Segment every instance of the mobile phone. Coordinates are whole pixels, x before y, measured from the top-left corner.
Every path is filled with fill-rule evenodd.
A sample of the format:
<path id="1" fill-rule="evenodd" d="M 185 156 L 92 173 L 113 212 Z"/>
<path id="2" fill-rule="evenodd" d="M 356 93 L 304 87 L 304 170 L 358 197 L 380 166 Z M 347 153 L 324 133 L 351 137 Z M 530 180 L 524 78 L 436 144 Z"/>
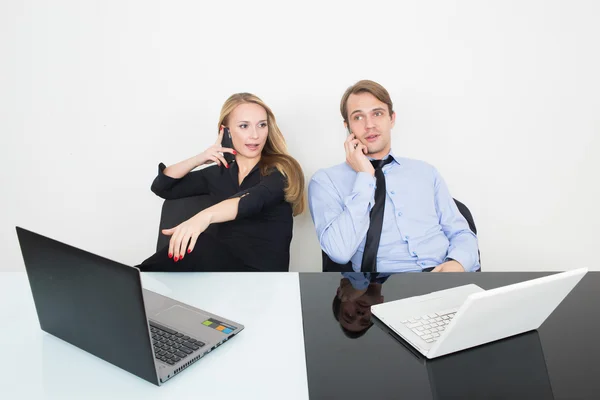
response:
<path id="1" fill-rule="evenodd" d="M 221 144 L 222 147 L 234 149 L 230 131 L 229 128 L 225 127 L 223 136 Z M 235 162 L 235 156 L 232 154 L 228 152 L 224 152 L 223 155 L 225 159 L 228 164 Z"/>

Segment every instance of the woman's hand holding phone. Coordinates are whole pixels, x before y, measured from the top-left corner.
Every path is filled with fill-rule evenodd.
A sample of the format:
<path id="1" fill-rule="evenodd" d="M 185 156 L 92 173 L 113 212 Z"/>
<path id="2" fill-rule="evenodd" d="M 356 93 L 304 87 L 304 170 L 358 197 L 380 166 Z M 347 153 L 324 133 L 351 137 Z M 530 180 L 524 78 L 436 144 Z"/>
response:
<path id="1" fill-rule="evenodd" d="M 231 148 L 225 147 L 221 145 L 225 129 L 221 128 L 218 138 L 214 145 L 211 146 L 197 156 L 196 157 L 198 166 L 214 162 L 219 166 L 223 164 L 226 168 L 230 168 L 223 154 L 224 153 L 229 153 L 235 155 L 237 154 L 235 150 Z"/>

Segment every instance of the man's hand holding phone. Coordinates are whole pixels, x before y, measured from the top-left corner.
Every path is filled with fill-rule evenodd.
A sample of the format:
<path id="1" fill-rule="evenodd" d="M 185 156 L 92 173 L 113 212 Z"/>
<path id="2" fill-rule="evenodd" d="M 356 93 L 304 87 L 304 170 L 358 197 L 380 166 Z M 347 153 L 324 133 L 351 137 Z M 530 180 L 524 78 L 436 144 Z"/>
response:
<path id="1" fill-rule="evenodd" d="M 375 171 L 369 159 L 366 157 L 367 151 L 367 147 L 361 143 L 351 132 L 345 142 L 346 162 L 357 172 L 364 172 L 368 173 L 374 177 Z"/>
<path id="2" fill-rule="evenodd" d="M 218 166 L 223 165 L 227 168 L 229 168 L 228 164 L 223 153 L 229 153 L 235 155 L 237 154 L 235 150 L 231 148 L 222 146 L 222 142 L 224 134 L 224 128 L 221 128 L 218 138 L 214 145 L 211 146 L 203 152 L 196 156 L 196 162 L 198 166 L 210 163 L 215 161 Z"/>

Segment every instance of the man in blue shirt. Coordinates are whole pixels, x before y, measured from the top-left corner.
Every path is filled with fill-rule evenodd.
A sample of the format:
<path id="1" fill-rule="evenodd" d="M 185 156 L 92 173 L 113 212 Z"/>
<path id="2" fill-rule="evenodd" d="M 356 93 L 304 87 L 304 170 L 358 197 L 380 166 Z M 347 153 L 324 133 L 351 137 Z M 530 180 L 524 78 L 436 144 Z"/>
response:
<path id="1" fill-rule="evenodd" d="M 364 259 L 371 258 L 377 272 L 413 272 L 427 270 L 438 272 L 476 271 L 479 267 L 478 244 L 475 235 L 458 209 L 443 179 L 434 167 L 424 162 L 401 157 L 391 149 L 391 132 L 396 118 L 388 91 L 376 82 L 363 80 L 348 88 L 342 99 L 340 108 L 349 136 L 345 142 L 346 162 L 335 166 L 317 171 L 309 183 L 309 206 L 321 247 L 334 262 L 341 264 L 352 263 L 353 271 L 360 272 Z M 376 205 L 375 199 L 377 182 L 381 182 L 379 209 L 383 204 L 378 223 L 373 223 L 371 212 Z M 366 255 L 365 249 L 368 233 L 370 238 Z M 377 180 L 375 164 L 380 178 L 383 182 Z"/>

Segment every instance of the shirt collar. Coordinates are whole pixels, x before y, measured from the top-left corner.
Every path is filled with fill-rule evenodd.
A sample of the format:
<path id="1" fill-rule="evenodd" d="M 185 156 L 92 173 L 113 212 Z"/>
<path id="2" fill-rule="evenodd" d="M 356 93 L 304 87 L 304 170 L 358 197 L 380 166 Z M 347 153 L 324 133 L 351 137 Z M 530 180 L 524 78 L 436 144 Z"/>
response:
<path id="1" fill-rule="evenodd" d="M 390 156 L 393 158 L 394 162 L 400 165 L 400 161 L 399 163 L 400 158 L 395 155 L 392 148 L 390 151 L 387 155 L 383 157 L 384 160 L 388 158 Z M 371 157 L 367 157 L 370 161 L 373 160 L 375 159 Z"/>

